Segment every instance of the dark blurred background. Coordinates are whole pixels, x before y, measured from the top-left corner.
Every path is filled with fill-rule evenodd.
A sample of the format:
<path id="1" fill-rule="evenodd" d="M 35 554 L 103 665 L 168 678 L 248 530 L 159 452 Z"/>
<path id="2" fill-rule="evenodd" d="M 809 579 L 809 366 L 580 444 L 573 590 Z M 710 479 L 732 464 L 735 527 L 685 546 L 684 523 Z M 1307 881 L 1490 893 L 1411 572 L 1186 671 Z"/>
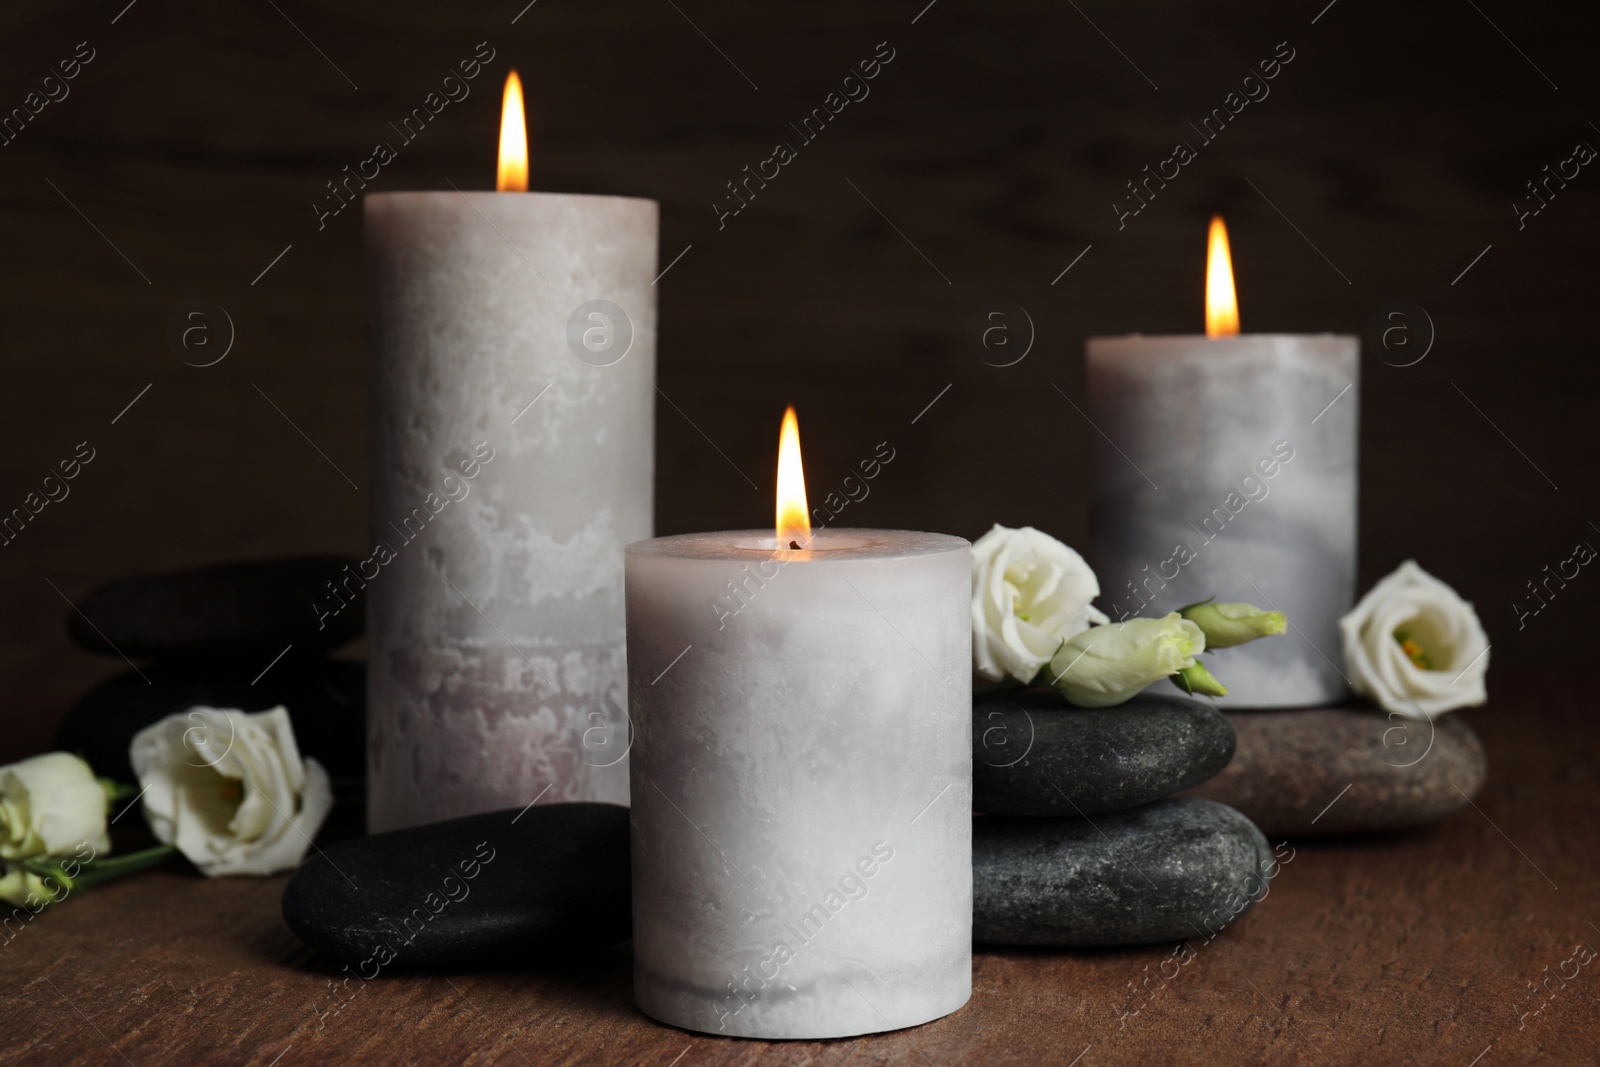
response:
<path id="1" fill-rule="evenodd" d="M 1586 660 L 1599 575 L 1586 568 L 1520 628 L 1512 604 L 1581 540 L 1600 546 L 1594 457 L 1597 168 L 1586 166 L 1520 227 L 1513 203 L 1537 206 L 1524 185 L 1600 139 L 1593 46 L 1600 10 L 1488 0 L 1124 3 L 1096 1 L 747 4 L 709 0 L 430 2 L 99 0 L 76 4 L 9 2 L 0 15 L 0 109 L 19 108 L 61 61 L 90 53 L 64 98 L 45 106 L 0 149 L 3 242 L 0 511 L 9 511 L 84 440 L 96 458 L 0 555 L 5 755 L 47 747 L 55 720 L 88 683 L 127 668 L 68 643 L 65 600 L 126 572 L 304 552 L 363 553 L 365 499 L 334 468 L 365 484 L 362 225 L 354 208 L 319 224 L 312 206 L 464 58 L 487 40 L 497 58 L 371 185 L 372 190 L 492 188 L 501 78 L 514 65 L 527 86 L 534 189 L 652 196 L 662 203 L 661 264 L 689 249 L 660 282 L 657 531 L 762 526 L 770 517 L 779 416 L 797 404 L 814 495 L 887 440 L 898 456 L 842 522 L 979 535 L 992 523 L 1029 524 L 1084 544 L 1088 425 L 1052 385 L 1082 403 L 1084 337 L 1118 332 L 1201 332 L 1205 223 L 1217 211 L 1230 223 L 1244 330 L 1363 334 L 1362 587 L 1412 556 L 1478 604 L 1499 664 Z M 725 229 L 711 206 L 758 161 L 883 42 L 895 58 Z M 220 364 L 188 367 L 167 340 L 169 320 L 197 298 L 226 309 L 237 339 Z M 1022 363 L 995 368 L 969 338 L 970 319 L 993 299 L 1026 308 L 1037 337 Z M 1424 308 L 1437 337 L 1423 361 L 1372 347 L 1369 321 L 1399 298 Z M 1295 58 L 1204 148 L 1193 128 L 1285 41 Z M 1200 154 L 1120 231 L 1113 205 L 1182 139 Z"/>

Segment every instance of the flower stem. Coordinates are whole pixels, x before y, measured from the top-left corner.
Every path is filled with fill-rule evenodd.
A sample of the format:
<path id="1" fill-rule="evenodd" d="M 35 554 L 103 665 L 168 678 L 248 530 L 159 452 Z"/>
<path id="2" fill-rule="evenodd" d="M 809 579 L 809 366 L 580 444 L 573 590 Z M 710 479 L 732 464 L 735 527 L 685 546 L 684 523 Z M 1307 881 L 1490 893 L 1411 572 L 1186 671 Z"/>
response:
<path id="1" fill-rule="evenodd" d="M 159 845 L 150 848 L 120 856 L 93 859 L 80 863 L 72 857 L 49 857 L 24 861 L 25 868 L 41 877 L 52 877 L 70 891 L 90 887 L 163 864 L 179 851 L 172 845 Z M 76 873 L 69 873 L 65 868 L 68 863 L 77 868 Z"/>
<path id="2" fill-rule="evenodd" d="M 112 779 L 103 777 L 97 779 L 105 793 L 107 797 L 108 805 L 124 799 L 138 795 L 140 791 L 139 785 L 120 783 Z"/>

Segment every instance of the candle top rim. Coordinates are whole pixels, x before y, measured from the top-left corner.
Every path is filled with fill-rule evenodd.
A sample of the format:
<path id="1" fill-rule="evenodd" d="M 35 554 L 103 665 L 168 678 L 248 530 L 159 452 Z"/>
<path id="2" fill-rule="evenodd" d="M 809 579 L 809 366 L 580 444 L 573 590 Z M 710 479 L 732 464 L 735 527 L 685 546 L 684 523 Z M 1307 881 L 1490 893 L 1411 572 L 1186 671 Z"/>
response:
<path id="1" fill-rule="evenodd" d="M 1088 340 L 1092 342 L 1101 341 L 1121 342 L 1132 341 L 1198 341 L 1214 345 L 1226 345 L 1232 343 L 1241 343 L 1313 340 L 1359 341 L 1358 335 L 1325 331 L 1316 333 L 1285 333 L 1281 332 L 1245 333 L 1220 337 L 1210 337 L 1203 333 L 1149 334 L 1138 332 L 1122 334 L 1089 336 Z"/>
<path id="2" fill-rule="evenodd" d="M 809 544 L 799 552 L 773 547 L 774 532 L 769 528 L 727 531 L 706 531 L 665 536 L 633 542 L 625 548 L 628 556 L 710 560 L 757 559 L 784 552 L 808 561 L 882 559 L 938 555 L 954 551 L 969 551 L 970 541 L 955 535 L 929 532 L 859 528 L 826 528 L 815 531 Z M 829 541 L 839 542 L 839 547 L 829 547 Z"/>
<path id="3" fill-rule="evenodd" d="M 659 209 L 660 202 L 653 198 L 620 194 L 578 193 L 537 190 L 506 192 L 490 189 L 448 190 L 418 189 L 414 190 L 394 190 L 364 193 L 363 200 L 399 200 L 441 196 L 453 198 L 464 196 L 469 197 L 523 197 L 532 200 L 543 198 L 557 198 L 588 201 L 601 201 L 610 202 L 621 201 L 652 205 Z"/>

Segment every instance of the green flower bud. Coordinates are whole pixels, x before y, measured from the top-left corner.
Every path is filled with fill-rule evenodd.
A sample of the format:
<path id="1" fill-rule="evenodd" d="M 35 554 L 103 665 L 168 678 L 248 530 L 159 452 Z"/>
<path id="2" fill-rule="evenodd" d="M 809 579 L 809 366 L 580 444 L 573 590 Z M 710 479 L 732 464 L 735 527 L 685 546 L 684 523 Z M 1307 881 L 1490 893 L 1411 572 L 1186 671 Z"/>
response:
<path id="1" fill-rule="evenodd" d="M 1125 702 L 1151 683 L 1195 666 L 1194 657 L 1206 648 L 1206 636 L 1197 625 L 1173 613 L 1159 619 L 1138 618 L 1124 622 L 1092 627 L 1065 642 L 1052 658 L 1039 680 L 1055 687 L 1069 702 L 1081 707 L 1107 707 Z"/>
<path id="2" fill-rule="evenodd" d="M 32 870 L 19 863 L 4 863 L 4 873 L 0 877 L 0 901 L 21 907 L 25 906 L 35 910 L 61 896 L 63 887 L 51 884 Z"/>
<path id="3" fill-rule="evenodd" d="M 1227 696 L 1227 688 L 1219 681 L 1200 663 L 1195 664 L 1171 676 L 1172 682 L 1188 694 L 1216 697 Z"/>
<path id="4" fill-rule="evenodd" d="M 1277 611 L 1265 611 L 1247 603 L 1215 603 L 1205 602 L 1180 609 L 1179 615 L 1195 623 L 1205 634 L 1207 647 L 1211 649 L 1227 648 L 1247 643 L 1260 637 L 1279 635 L 1286 633 L 1287 623 L 1285 615 Z"/>

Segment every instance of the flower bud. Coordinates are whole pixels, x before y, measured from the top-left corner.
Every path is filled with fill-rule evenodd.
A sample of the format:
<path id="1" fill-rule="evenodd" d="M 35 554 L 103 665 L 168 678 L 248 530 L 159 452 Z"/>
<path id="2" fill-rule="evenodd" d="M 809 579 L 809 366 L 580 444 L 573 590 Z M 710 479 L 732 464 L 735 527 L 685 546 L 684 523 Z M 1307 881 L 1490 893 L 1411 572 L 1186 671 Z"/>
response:
<path id="1" fill-rule="evenodd" d="M 5 863 L 4 874 L 0 876 L 0 901 L 13 905 L 37 911 L 45 904 L 61 897 L 63 893 L 63 886 L 53 886 L 45 879 L 20 863 Z"/>
<path id="2" fill-rule="evenodd" d="M 1227 688 L 1210 673 L 1203 664 L 1197 662 L 1192 666 L 1184 669 L 1171 676 L 1173 683 L 1190 695 L 1198 695 L 1216 697 L 1223 697 L 1227 695 Z"/>
<path id="3" fill-rule="evenodd" d="M 1125 702 L 1151 683 L 1195 666 L 1194 657 L 1206 648 L 1206 636 L 1199 626 L 1174 612 L 1160 619 L 1141 618 L 1091 628 L 1066 641 L 1052 659 L 1042 679 L 1056 688 L 1069 702 L 1081 707 L 1107 707 Z"/>
<path id="4" fill-rule="evenodd" d="M 84 760 L 68 752 L 51 752 L 0 768 L 0 858 L 21 859 L 44 855 L 70 853 L 84 842 L 102 851 L 110 850 L 106 818 L 109 803 L 104 787 Z"/>
<path id="5" fill-rule="evenodd" d="M 1213 650 L 1241 645 L 1261 637 L 1285 634 L 1288 621 L 1283 613 L 1276 611 L 1265 611 L 1247 603 L 1215 603 L 1205 602 L 1180 609 L 1180 614 L 1200 627 L 1205 633 L 1207 647 Z"/>

